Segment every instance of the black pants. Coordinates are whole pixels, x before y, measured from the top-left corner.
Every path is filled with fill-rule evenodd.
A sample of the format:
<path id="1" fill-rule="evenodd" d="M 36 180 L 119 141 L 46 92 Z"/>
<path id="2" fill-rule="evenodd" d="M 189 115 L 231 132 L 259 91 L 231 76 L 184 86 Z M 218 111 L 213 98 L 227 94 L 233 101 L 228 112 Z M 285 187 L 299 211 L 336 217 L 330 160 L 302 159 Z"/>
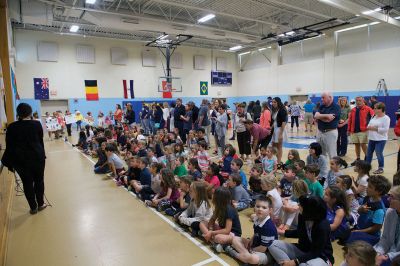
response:
<path id="1" fill-rule="evenodd" d="M 299 126 L 299 116 L 291 116 L 291 128 L 295 127 L 294 126 L 294 121 L 296 124 L 297 129 Z"/>
<path id="2" fill-rule="evenodd" d="M 25 196 L 29 204 L 31 210 L 36 210 L 40 206 L 44 205 L 44 175 L 45 163 L 44 161 L 34 166 L 28 167 L 16 167 L 15 171 L 16 170 L 20 177 L 22 181 Z"/>
<path id="3" fill-rule="evenodd" d="M 72 124 L 66 124 L 67 132 L 68 136 L 71 136 L 71 128 Z"/>
<path id="4" fill-rule="evenodd" d="M 179 131 L 179 135 L 180 137 L 184 144 L 185 142 L 186 144 L 186 135 L 183 128 L 183 123 L 179 122 L 177 123 L 175 123 L 175 127 L 178 128 Z"/>
<path id="5" fill-rule="evenodd" d="M 338 128 L 337 148 L 337 150 L 338 155 L 346 155 L 347 151 L 348 142 L 348 138 L 347 133 L 348 125 L 344 125 L 343 127 Z"/>
<path id="6" fill-rule="evenodd" d="M 251 155 L 251 148 L 250 144 L 251 138 L 249 131 L 245 130 L 247 131 L 241 132 L 237 132 L 237 141 L 239 149 L 239 154 Z"/>

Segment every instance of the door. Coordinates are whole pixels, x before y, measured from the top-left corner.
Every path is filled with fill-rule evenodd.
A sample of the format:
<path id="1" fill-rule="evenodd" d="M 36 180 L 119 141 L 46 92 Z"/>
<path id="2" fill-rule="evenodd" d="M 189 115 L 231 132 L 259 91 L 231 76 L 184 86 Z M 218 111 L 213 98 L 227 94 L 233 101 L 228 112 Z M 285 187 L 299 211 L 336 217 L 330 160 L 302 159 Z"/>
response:
<path id="1" fill-rule="evenodd" d="M 45 113 L 48 112 L 51 114 L 54 112 L 59 111 L 63 112 L 61 113 L 65 113 L 65 111 L 69 109 L 68 104 L 68 100 L 42 100 L 41 103 L 41 115 L 45 117 Z"/>

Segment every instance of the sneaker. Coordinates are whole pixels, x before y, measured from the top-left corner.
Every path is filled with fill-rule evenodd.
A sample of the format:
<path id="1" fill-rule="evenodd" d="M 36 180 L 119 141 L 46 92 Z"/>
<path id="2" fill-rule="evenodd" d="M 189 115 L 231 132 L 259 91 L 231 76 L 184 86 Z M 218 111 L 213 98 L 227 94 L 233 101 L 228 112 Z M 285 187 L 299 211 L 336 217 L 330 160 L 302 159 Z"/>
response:
<path id="1" fill-rule="evenodd" d="M 31 208 L 30 213 L 32 215 L 37 214 L 38 213 L 38 209 L 34 209 L 32 210 Z"/>
<path id="2" fill-rule="evenodd" d="M 234 258 L 237 258 L 238 254 L 238 252 L 231 246 L 229 245 L 225 247 L 224 250 L 227 254 Z"/>
<path id="3" fill-rule="evenodd" d="M 378 168 L 377 170 L 372 173 L 374 174 L 381 174 L 385 171 L 381 168 Z"/>
<path id="4" fill-rule="evenodd" d="M 220 253 L 224 251 L 223 246 L 220 244 L 213 244 L 213 247 L 217 253 Z"/>
<path id="5" fill-rule="evenodd" d="M 45 209 L 48 205 L 47 204 L 43 204 L 43 205 L 38 207 L 38 210 L 39 212 Z"/>
<path id="6" fill-rule="evenodd" d="M 351 166 L 355 166 L 356 162 L 360 160 L 359 158 L 357 159 L 351 163 Z"/>

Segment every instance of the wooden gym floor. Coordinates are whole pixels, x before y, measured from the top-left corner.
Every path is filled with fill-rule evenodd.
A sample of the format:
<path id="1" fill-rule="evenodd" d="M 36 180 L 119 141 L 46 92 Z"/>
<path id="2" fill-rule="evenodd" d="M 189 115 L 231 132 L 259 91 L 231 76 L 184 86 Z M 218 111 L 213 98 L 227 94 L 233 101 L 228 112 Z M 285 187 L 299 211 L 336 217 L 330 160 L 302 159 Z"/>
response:
<path id="1" fill-rule="evenodd" d="M 46 195 L 53 207 L 49 207 L 36 215 L 29 215 L 29 208 L 24 196 L 14 196 L 13 202 L 6 261 L 6 266 L 17 266 L 28 265 L 32 266 L 95 265 L 158 265 L 162 264 L 173 265 L 239 265 L 236 261 L 224 254 L 215 254 L 201 239 L 194 239 L 178 228 L 167 218 L 153 210 L 146 207 L 123 188 L 117 187 L 112 180 L 105 180 L 103 176 L 93 174 L 93 160 L 80 153 L 62 140 L 49 141 L 46 137 L 45 143 L 47 156 L 45 176 Z M 387 143 L 385 150 L 385 176 L 391 180 L 396 168 L 398 144 L 396 140 L 392 140 Z M 250 237 L 252 233 L 252 225 L 247 217 L 251 213 L 250 209 L 240 213 L 244 237 Z M 334 243 L 336 265 L 340 264 L 343 258 L 341 248 Z M 354 160 L 354 145 L 349 145 L 348 156 L 344 158 L 350 163 Z M 303 137 L 310 136 L 304 133 L 289 133 L 289 141 L 296 141 L 297 136 Z M 298 149 L 303 160 L 308 152 L 308 149 Z M 354 175 L 353 168 L 344 169 L 344 172 Z M 285 148 L 283 159 L 287 157 L 288 148 Z M 373 160 L 373 169 L 376 169 L 377 160 Z M 302 143 L 312 141 L 312 139 L 302 139 Z M 245 165 L 244 171 L 248 174 L 249 166 Z M 229 130 L 227 138 L 232 136 Z"/>

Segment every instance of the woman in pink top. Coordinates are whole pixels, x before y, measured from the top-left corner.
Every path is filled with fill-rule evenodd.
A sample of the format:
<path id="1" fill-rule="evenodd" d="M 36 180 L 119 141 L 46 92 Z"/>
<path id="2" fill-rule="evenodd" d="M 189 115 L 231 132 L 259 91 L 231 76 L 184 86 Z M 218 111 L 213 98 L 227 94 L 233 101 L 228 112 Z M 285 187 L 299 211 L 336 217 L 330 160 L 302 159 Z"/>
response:
<path id="1" fill-rule="evenodd" d="M 267 102 L 263 102 L 262 105 L 262 113 L 260 119 L 260 126 L 263 128 L 267 128 L 268 130 L 271 126 L 271 113 L 269 109 L 268 104 Z"/>
<path id="2" fill-rule="evenodd" d="M 116 104 L 116 112 L 115 110 L 114 115 L 115 125 L 118 125 L 118 123 L 121 123 L 122 119 L 123 112 L 120 104 Z"/>

